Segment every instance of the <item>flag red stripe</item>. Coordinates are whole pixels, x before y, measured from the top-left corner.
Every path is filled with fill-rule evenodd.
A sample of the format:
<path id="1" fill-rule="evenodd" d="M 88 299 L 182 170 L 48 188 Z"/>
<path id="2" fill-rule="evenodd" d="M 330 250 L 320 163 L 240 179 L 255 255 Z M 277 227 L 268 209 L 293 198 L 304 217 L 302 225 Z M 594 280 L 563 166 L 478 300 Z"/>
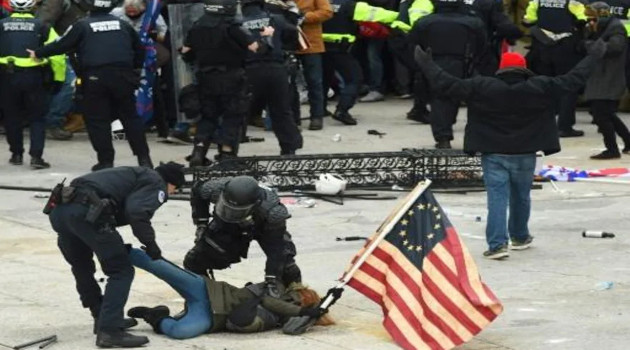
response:
<path id="1" fill-rule="evenodd" d="M 382 306 L 383 305 L 382 296 L 381 294 L 375 291 L 353 277 L 347 284 L 359 292 L 363 294 L 376 303 Z"/>
<path id="2" fill-rule="evenodd" d="M 468 274 L 466 270 L 466 266 L 461 245 L 456 232 L 452 226 L 450 226 L 445 229 L 446 236 L 445 240 L 450 244 L 450 249 L 448 250 L 454 258 L 457 266 L 457 273 L 460 278 L 461 287 L 474 305 L 484 305 L 480 297 L 474 290 L 468 278 Z"/>
<path id="3" fill-rule="evenodd" d="M 455 288 L 462 291 L 462 287 L 460 283 L 460 279 L 452 272 L 436 254 L 428 254 L 426 257 L 442 274 L 449 283 Z M 471 299 L 471 305 L 481 313 L 488 321 L 492 321 L 496 316 L 496 314 L 486 307 L 475 303 Z M 466 299 L 470 299 L 467 294 L 462 293 Z M 456 265 L 460 264 L 456 261 Z M 448 250 L 448 247 L 445 248 Z"/>
<path id="4" fill-rule="evenodd" d="M 398 327 L 395 321 L 394 322 L 391 318 L 385 317 L 383 321 L 383 325 L 388 332 L 389 332 L 393 339 L 399 345 L 406 350 L 417 350 L 418 348 L 410 343 Z"/>

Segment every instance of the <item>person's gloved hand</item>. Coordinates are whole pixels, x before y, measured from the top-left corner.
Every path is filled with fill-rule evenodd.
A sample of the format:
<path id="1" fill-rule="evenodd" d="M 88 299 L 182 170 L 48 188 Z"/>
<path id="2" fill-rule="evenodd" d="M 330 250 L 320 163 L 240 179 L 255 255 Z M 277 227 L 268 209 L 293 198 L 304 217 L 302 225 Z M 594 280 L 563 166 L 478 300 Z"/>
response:
<path id="1" fill-rule="evenodd" d="M 313 318 L 318 319 L 328 311 L 329 310 L 318 307 L 304 307 L 302 308 L 301 308 L 298 314 L 298 316 L 307 316 Z"/>
<path id="2" fill-rule="evenodd" d="M 431 62 L 432 62 L 432 53 L 431 48 L 426 49 L 428 50 L 423 50 L 418 44 L 415 48 L 414 53 L 414 58 L 416 63 L 421 66 L 425 65 Z"/>
<path id="3" fill-rule="evenodd" d="M 280 293 L 278 287 L 278 282 L 276 277 L 274 276 L 265 276 L 265 291 L 267 295 L 271 297 L 278 298 L 280 297 Z"/>
<path id="4" fill-rule="evenodd" d="M 330 288 L 327 292 L 326 297 L 325 295 L 322 299 L 322 303 L 326 300 L 327 300 L 329 296 L 330 296 L 334 297 L 331 303 L 327 305 L 327 308 L 331 306 L 341 297 L 344 290 L 343 288 Z"/>
<path id="5" fill-rule="evenodd" d="M 157 260 L 162 258 L 161 250 L 155 242 L 153 242 L 144 247 L 142 247 L 145 251 L 148 256 L 153 260 Z"/>
<path id="6" fill-rule="evenodd" d="M 195 233 L 195 238 L 194 242 L 197 243 L 203 236 L 206 231 L 207 227 L 207 224 L 203 223 L 204 224 L 198 224 Z"/>
<path id="7" fill-rule="evenodd" d="M 588 54 L 597 58 L 601 58 L 605 55 L 606 51 L 607 48 L 605 42 L 601 39 L 597 39 L 599 40 L 587 42 L 586 45 L 586 50 Z"/>

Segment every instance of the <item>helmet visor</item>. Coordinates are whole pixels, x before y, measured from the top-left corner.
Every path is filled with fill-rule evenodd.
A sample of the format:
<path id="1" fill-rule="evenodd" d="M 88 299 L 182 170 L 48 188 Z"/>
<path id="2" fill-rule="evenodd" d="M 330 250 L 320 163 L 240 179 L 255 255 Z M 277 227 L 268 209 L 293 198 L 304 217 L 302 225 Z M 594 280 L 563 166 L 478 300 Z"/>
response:
<path id="1" fill-rule="evenodd" d="M 222 220 L 229 223 L 238 223 L 243 221 L 249 216 L 250 216 L 256 203 L 245 205 L 240 206 L 232 204 L 225 200 L 223 193 L 220 196 L 220 197 L 215 206 L 215 214 Z"/>

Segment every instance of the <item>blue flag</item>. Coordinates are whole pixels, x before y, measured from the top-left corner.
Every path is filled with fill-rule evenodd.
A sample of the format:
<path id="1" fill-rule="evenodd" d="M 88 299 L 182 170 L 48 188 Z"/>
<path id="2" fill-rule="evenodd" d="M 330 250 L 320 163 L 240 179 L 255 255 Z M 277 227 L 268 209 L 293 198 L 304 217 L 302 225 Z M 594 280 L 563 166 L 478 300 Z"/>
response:
<path id="1" fill-rule="evenodd" d="M 153 88 L 157 72 L 157 54 L 154 40 L 149 36 L 151 29 L 155 28 L 155 24 L 160 13 L 161 4 L 161 0 L 148 0 L 141 27 L 139 34 L 141 43 L 145 51 L 145 57 L 143 65 L 141 80 L 140 86 L 136 92 L 136 109 L 138 114 L 146 124 L 153 118 L 154 109 L 153 108 Z"/>

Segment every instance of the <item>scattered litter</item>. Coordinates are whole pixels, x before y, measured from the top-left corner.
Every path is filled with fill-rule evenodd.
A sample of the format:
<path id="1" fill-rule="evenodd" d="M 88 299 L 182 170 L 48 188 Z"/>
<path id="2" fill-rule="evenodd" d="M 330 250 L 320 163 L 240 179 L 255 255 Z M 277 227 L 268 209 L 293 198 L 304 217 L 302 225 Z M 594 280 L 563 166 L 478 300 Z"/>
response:
<path id="1" fill-rule="evenodd" d="M 344 237 L 336 237 L 335 241 L 353 241 L 364 240 L 368 240 L 368 237 L 362 236 L 348 236 Z"/>
<path id="2" fill-rule="evenodd" d="M 368 136 L 369 135 L 375 135 L 380 137 L 378 138 L 383 138 L 381 137 L 387 134 L 379 131 L 374 129 L 371 129 L 367 131 Z"/>
<path id="3" fill-rule="evenodd" d="M 35 193 L 34 196 L 34 198 L 43 199 L 47 199 L 50 195 L 51 194 L 41 193 Z"/>
<path id="4" fill-rule="evenodd" d="M 600 282 L 595 285 L 595 290 L 599 291 L 608 290 L 613 288 L 614 283 L 610 281 L 603 281 L 605 282 Z"/>
<path id="5" fill-rule="evenodd" d="M 336 134 L 332 137 L 332 141 L 336 142 L 340 142 L 342 138 L 341 135 L 342 134 Z"/>
<path id="6" fill-rule="evenodd" d="M 317 201 L 313 199 L 309 198 L 289 197 L 282 197 L 284 198 L 280 198 L 281 203 L 285 205 L 298 207 L 311 208 L 315 207 L 317 205 Z"/>
<path id="7" fill-rule="evenodd" d="M 400 186 L 394 184 L 393 186 L 392 184 L 391 190 L 398 191 L 404 191 L 404 188 Z"/>
<path id="8" fill-rule="evenodd" d="M 598 231 L 587 230 L 582 232 L 582 237 L 589 238 L 614 238 L 615 236 L 613 233 Z"/>

